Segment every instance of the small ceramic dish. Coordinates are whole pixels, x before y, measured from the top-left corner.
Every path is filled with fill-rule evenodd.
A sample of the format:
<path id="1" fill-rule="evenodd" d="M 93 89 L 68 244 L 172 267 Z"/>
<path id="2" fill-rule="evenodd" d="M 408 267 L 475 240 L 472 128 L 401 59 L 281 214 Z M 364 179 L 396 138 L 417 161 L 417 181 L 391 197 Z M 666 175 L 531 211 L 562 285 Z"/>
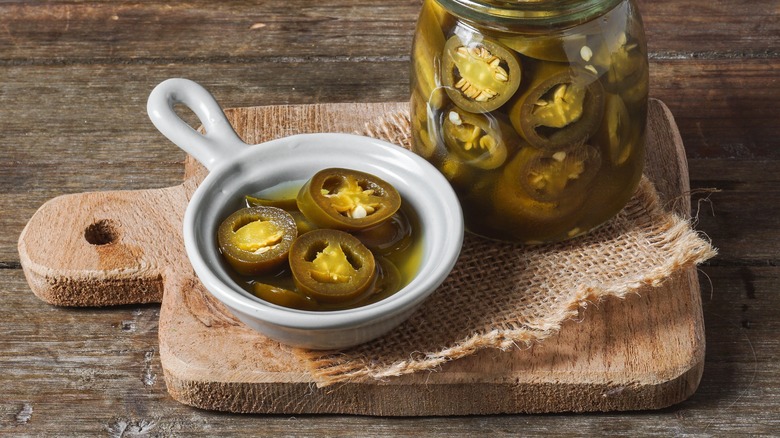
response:
<path id="1" fill-rule="evenodd" d="M 331 133 L 296 135 L 252 146 L 243 143 L 234 131 L 214 98 L 197 83 L 184 79 L 169 79 L 158 85 L 149 96 L 147 109 L 152 122 L 165 136 L 208 168 L 210 172 L 194 193 L 185 212 L 183 230 L 186 251 L 196 274 L 208 291 L 245 324 L 271 338 L 287 344 L 315 349 L 346 348 L 377 338 L 402 322 L 443 282 L 456 262 L 463 240 L 463 217 L 456 195 L 444 177 L 424 159 L 400 147 L 369 137 Z M 308 179 L 319 170 L 330 167 L 349 168 L 373 174 L 391 183 L 419 216 L 422 239 L 422 260 L 417 274 L 403 289 L 379 302 L 350 310 L 328 311 L 308 311 L 286 308 L 263 301 L 245 290 L 231 278 L 229 267 L 219 253 L 216 236 L 219 223 L 242 205 L 243 196 L 285 182 Z M 173 110 L 177 102 L 186 105 L 198 116 L 205 129 L 205 134 L 200 134 L 181 119 Z"/>

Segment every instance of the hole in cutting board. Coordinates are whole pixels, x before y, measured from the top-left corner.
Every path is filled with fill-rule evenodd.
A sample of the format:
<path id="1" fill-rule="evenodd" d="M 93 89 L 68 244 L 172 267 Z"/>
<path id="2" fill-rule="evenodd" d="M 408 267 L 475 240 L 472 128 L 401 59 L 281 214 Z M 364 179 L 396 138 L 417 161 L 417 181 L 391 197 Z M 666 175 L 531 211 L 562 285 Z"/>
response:
<path id="1" fill-rule="evenodd" d="M 97 221 L 90 225 L 85 229 L 84 236 L 88 243 L 95 245 L 106 245 L 115 242 L 119 237 L 119 229 L 118 225 L 115 221 L 108 219 L 103 219 Z"/>

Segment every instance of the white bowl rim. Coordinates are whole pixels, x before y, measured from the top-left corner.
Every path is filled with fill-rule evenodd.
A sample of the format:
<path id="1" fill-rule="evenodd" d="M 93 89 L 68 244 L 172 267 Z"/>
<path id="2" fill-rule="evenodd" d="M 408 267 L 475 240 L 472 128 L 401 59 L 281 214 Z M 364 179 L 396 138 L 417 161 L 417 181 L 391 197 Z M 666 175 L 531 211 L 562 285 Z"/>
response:
<path id="1" fill-rule="evenodd" d="M 207 290 L 228 307 L 250 317 L 259 319 L 271 324 L 293 329 L 310 330 L 329 330 L 348 327 L 353 328 L 371 324 L 378 320 L 389 318 L 417 305 L 438 287 L 450 273 L 456 262 L 462 245 L 464 228 L 461 207 L 453 190 L 442 174 L 432 165 L 423 158 L 399 146 L 374 138 L 342 133 L 315 133 L 294 135 L 247 147 L 230 159 L 218 162 L 197 189 L 190 200 L 184 216 L 184 236 L 186 252 L 195 271 Z M 259 299 L 246 296 L 221 280 L 210 268 L 197 247 L 194 224 L 196 214 L 205 195 L 226 170 L 251 156 L 264 154 L 257 148 L 270 149 L 294 142 L 318 143 L 324 139 L 332 143 L 340 141 L 345 144 L 360 143 L 362 148 L 369 147 L 379 148 L 386 154 L 412 160 L 426 170 L 425 177 L 448 210 L 447 223 L 441 226 L 455 233 L 444 240 L 445 247 L 435 249 L 445 257 L 433 261 L 435 275 L 418 280 L 419 274 L 402 291 L 413 285 L 421 289 L 414 293 L 397 293 L 385 299 L 369 305 L 352 309 L 333 311 L 309 311 L 286 308 L 267 303 Z"/>

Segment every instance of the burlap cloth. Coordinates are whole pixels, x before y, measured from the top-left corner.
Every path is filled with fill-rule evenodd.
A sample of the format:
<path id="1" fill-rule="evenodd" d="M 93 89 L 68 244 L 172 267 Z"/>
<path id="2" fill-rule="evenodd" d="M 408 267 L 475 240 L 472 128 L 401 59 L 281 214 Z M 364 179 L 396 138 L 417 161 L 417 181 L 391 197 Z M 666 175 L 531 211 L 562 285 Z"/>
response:
<path id="1" fill-rule="evenodd" d="M 658 286 L 674 272 L 702 262 L 715 255 L 717 251 L 693 229 L 688 221 L 663 209 L 653 185 L 644 177 L 633 199 L 615 218 L 588 235 L 566 242 L 532 247 L 492 241 L 466 234 L 461 254 L 449 277 L 406 322 L 380 339 L 343 351 L 320 351 L 296 350 L 297 354 L 307 359 L 319 387 L 340 382 L 387 378 L 440 367 L 445 362 L 464 357 L 486 348 L 510 349 L 526 347 L 557 333 L 564 322 L 578 315 L 579 310 L 608 296 L 622 297 L 644 286 Z M 390 115 L 367 126 L 363 134 L 383 139 L 407 148 L 410 144 L 408 113 Z"/>

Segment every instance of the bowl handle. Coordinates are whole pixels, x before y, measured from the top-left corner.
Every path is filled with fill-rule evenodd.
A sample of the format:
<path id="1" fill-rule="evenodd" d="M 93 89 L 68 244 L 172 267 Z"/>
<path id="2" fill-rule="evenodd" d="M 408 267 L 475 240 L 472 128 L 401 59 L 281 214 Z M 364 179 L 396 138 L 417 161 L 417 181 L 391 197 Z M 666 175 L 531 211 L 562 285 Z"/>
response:
<path id="1" fill-rule="evenodd" d="M 159 131 L 179 147 L 191 155 L 210 171 L 219 163 L 225 161 L 248 146 L 239 138 L 226 118 L 222 109 L 214 98 L 205 88 L 193 81 L 181 78 L 173 78 L 164 81 L 155 87 L 148 98 L 147 111 L 152 122 Z M 205 134 L 201 134 L 179 117 L 174 110 L 174 104 L 184 104 L 196 114 L 205 129 Z"/>

